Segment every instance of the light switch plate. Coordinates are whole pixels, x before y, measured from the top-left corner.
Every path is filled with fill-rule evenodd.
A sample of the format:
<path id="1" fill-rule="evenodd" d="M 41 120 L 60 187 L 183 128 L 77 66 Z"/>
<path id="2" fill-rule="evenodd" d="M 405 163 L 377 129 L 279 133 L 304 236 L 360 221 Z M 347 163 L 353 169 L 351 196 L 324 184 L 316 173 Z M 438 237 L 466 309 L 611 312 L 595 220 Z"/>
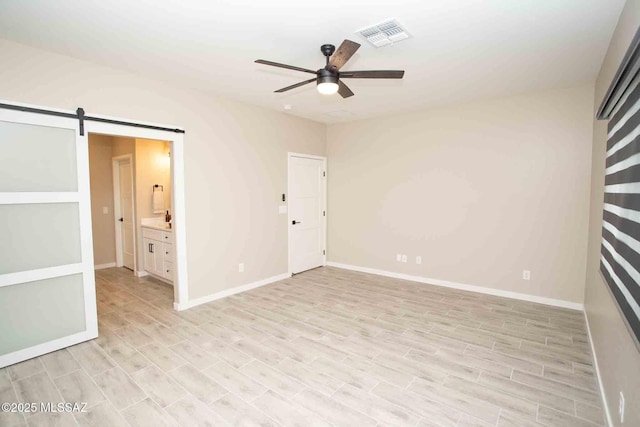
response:
<path id="1" fill-rule="evenodd" d="M 286 214 L 287 212 L 287 205 L 280 205 L 278 209 L 280 215 L 281 214 Z"/>
<path id="2" fill-rule="evenodd" d="M 109 213 L 109 208 L 107 207 L 103 207 L 102 210 L 103 214 L 105 214 L 105 215 Z"/>

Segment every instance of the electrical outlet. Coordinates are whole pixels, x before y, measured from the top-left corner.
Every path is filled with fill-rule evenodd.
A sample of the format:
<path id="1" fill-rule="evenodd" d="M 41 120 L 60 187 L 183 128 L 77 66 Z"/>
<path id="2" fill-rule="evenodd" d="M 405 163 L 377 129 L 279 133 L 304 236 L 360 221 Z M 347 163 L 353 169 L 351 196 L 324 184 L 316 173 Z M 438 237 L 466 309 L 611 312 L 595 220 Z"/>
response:
<path id="1" fill-rule="evenodd" d="M 396 257 L 396 261 L 401 262 L 402 260 L 402 256 L 401 254 L 397 254 Z"/>
<path id="2" fill-rule="evenodd" d="M 401 259 L 403 263 L 406 263 L 407 261 L 407 255 L 405 254 L 403 254 Z"/>
<path id="3" fill-rule="evenodd" d="M 416 256 L 416 264 L 420 265 L 421 263 L 422 265 L 422 257 L 420 256 Z"/>
<path id="4" fill-rule="evenodd" d="M 523 280 L 530 280 L 531 272 L 528 270 L 523 270 L 523 272 L 522 276 Z"/>
<path id="5" fill-rule="evenodd" d="M 624 423 L 624 417 L 625 403 L 624 396 L 622 392 L 620 392 L 619 397 L 619 413 L 620 423 Z"/>
<path id="6" fill-rule="evenodd" d="M 239 263 L 238 266 L 238 270 L 241 274 L 242 273 L 245 271 L 245 267 L 244 263 Z"/>

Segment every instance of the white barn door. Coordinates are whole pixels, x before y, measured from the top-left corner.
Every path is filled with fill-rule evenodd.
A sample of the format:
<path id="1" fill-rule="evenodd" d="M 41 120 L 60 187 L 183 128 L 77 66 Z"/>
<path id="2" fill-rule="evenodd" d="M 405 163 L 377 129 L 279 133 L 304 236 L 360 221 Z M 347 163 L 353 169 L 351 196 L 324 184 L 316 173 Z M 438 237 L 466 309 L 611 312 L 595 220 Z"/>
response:
<path id="1" fill-rule="evenodd" d="M 0 368 L 68 346 L 97 337 L 97 321 L 93 259 L 89 185 L 88 144 L 87 136 L 79 136 L 79 123 L 76 119 L 0 109 Z"/>

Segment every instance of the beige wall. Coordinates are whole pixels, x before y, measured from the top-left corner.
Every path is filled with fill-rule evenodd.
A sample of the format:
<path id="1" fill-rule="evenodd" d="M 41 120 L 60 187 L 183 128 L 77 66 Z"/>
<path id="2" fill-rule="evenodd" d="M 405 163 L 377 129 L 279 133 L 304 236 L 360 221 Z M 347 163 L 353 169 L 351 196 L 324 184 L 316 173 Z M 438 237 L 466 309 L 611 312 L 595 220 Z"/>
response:
<path id="1" fill-rule="evenodd" d="M 327 131 L 324 125 L 273 111 L 219 98 L 208 94 L 174 87 L 145 77 L 6 41 L 0 39 L 0 93 L 4 100 L 75 110 L 79 105 L 89 113 L 180 126 L 186 130 L 185 149 L 186 221 L 190 298 L 202 297 L 225 289 L 287 272 L 287 215 L 278 215 L 278 207 L 282 193 L 286 192 L 287 151 L 324 155 Z M 245 262 L 246 272 L 238 273 L 239 262 Z"/>
<path id="2" fill-rule="evenodd" d="M 94 260 L 95 265 L 115 263 L 116 259 L 115 245 L 113 183 L 112 170 L 112 138 L 108 136 L 90 134 L 89 140 L 90 184 L 93 238 Z M 103 214 L 103 207 L 107 207 L 109 214 Z"/>
<path id="3" fill-rule="evenodd" d="M 112 156 L 115 157 L 130 154 L 135 158 L 135 139 L 126 137 L 116 136 L 112 138 L 113 143 L 113 147 Z"/>
<path id="4" fill-rule="evenodd" d="M 152 207 L 153 187 L 155 184 L 162 185 L 164 189 L 163 194 L 164 206 L 164 210 L 171 210 L 171 182 L 169 156 L 169 143 L 165 141 L 160 141 L 144 139 L 135 139 L 135 156 L 136 202 L 137 218 L 164 217 L 164 212 L 161 214 L 154 214 Z"/>
<path id="5" fill-rule="evenodd" d="M 592 85 L 430 110 L 393 117 L 334 125 L 328 128 L 328 210 L 328 252 L 330 261 L 580 303 L 583 299 L 588 220 L 591 124 L 593 106 Z M 397 253 L 408 254 L 409 262 L 405 264 L 396 261 Z M 524 269 L 531 270 L 531 281 L 521 280 Z M 422 256 L 422 266 L 415 263 L 416 255 Z"/>
<path id="6" fill-rule="evenodd" d="M 585 301 L 585 306 L 602 382 L 613 425 L 640 426 L 640 350 L 626 326 L 609 290 L 599 271 L 600 249 L 601 242 L 606 142 L 606 121 L 593 121 L 593 141 L 590 219 Z M 619 21 L 596 82 L 594 103 L 595 109 L 599 106 L 610 83 L 640 23 L 640 0 L 628 0 Z M 626 406 L 625 423 L 620 424 L 618 414 L 619 394 L 622 390 L 625 396 Z"/>

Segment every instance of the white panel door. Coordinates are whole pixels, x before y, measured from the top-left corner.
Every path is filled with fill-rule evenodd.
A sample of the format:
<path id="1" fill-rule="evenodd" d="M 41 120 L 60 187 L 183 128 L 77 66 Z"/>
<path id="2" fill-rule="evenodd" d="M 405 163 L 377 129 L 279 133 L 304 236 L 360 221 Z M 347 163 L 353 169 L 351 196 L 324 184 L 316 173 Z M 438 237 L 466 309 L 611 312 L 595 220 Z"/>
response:
<path id="1" fill-rule="evenodd" d="M 289 162 L 289 203 L 290 269 L 292 273 L 297 273 L 324 265 L 325 251 L 325 158 L 305 157 L 297 155 L 290 155 Z"/>
<path id="2" fill-rule="evenodd" d="M 97 322 L 93 260 L 89 185 L 88 144 L 86 136 L 79 136 L 78 121 L 74 119 L 0 109 L 0 348 L 0 368 L 68 346 L 97 337 Z"/>
<path id="3" fill-rule="evenodd" d="M 135 269 L 134 259 L 135 253 L 135 247 L 134 232 L 135 232 L 133 211 L 134 203 L 133 180 L 133 173 L 130 159 L 122 159 L 118 161 L 118 171 L 119 193 L 120 201 L 119 205 L 120 209 L 120 216 L 118 219 L 121 234 L 122 256 L 123 266 L 131 270 Z"/>

